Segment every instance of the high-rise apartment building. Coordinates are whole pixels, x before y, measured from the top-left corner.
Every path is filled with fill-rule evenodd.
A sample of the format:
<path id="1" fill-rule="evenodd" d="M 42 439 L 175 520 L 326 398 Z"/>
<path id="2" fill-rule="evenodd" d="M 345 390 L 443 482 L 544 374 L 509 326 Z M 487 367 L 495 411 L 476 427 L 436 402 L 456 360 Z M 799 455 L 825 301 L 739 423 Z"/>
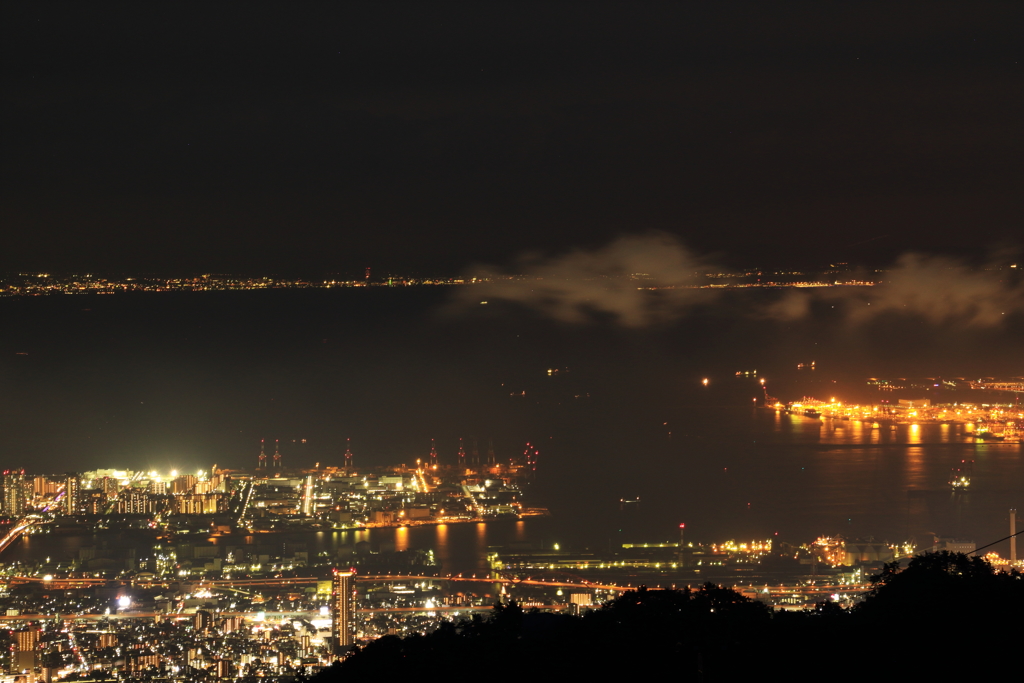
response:
<path id="1" fill-rule="evenodd" d="M 60 486 L 59 482 L 55 481 L 47 476 L 36 476 L 32 478 L 32 486 L 33 494 L 37 496 L 52 496 L 58 493 Z"/>
<path id="2" fill-rule="evenodd" d="M 351 570 L 343 571 L 336 568 L 333 571 L 332 600 L 332 636 L 333 644 L 338 653 L 346 651 L 354 645 L 355 639 L 355 595 L 354 580 L 355 572 Z"/>
<path id="3" fill-rule="evenodd" d="M 171 485 L 171 492 L 175 494 L 193 493 L 199 478 L 194 475 L 181 475 L 172 480 Z"/>
<path id="4" fill-rule="evenodd" d="M 27 628 L 13 632 L 14 639 L 17 649 L 12 654 L 11 658 L 14 669 L 18 671 L 31 671 L 39 662 L 39 656 L 38 647 L 40 631 L 36 628 Z"/>
<path id="5" fill-rule="evenodd" d="M 63 512 L 67 515 L 73 515 L 78 513 L 79 494 L 81 483 L 80 475 L 72 473 L 67 475 L 65 479 L 65 491 L 63 501 Z"/>
<path id="6" fill-rule="evenodd" d="M 20 470 L 7 470 L 3 472 L 3 480 L 2 484 L 3 494 L 3 514 L 12 517 L 20 517 L 25 513 L 27 499 L 25 470 Z"/>

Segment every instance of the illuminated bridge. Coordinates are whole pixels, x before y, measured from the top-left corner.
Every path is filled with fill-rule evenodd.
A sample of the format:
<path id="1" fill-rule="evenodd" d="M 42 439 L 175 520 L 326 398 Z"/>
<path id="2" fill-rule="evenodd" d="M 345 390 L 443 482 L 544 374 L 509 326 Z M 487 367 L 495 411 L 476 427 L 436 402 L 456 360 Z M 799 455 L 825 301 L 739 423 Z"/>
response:
<path id="1" fill-rule="evenodd" d="M 638 586 L 595 583 L 583 581 L 562 581 L 504 576 L 483 576 L 479 577 L 393 574 L 375 575 L 355 575 L 355 581 L 362 583 L 377 583 L 395 581 L 422 581 L 476 583 L 583 589 L 622 592 L 636 589 Z M 733 586 L 737 590 L 756 599 L 770 598 L 774 599 L 795 596 L 826 596 L 839 593 L 846 594 L 861 594 L 871 589 L 870 584 L 832 585 L 797 585 L 758 586 Z M 160 587 L 165 588 L 179 581 L 157 580 L 126 580 L 95 578 L 54 577 L 49 579 L 44 577 L 16 576 L 5 580 L 9 585 L 41 583 L 59 590 L 103 586 L 128 586 L 141 588 Z M 266 578 L 253 578 L 198 580 L 185 580 L 180 583 L 192 584 L 196 588 L 224 588 L 265 587 L 275 589 L 314 585 L 327 579 L 312 577 L 270 577 Z M 660 587 L 650 586 L 650 590 L 660 590 Z"/>
<path id="2" fill-rule="evenodd" d="M 120 612 L 109 614 L 40 614 L 0 615 L 0 623 L 14 621 L 42 621 L 51 619 L 72 620 L 105 620 L 138 619 L 191 620 L 195 618 L 195 613 L 137 612 Z M 451 613 L 490 612 L 494 610 L 494 605 L 479 606 L 469 605 L 457 606 L 442 605 L 433 607 L 399 607 L 377 608 L 357 608 L 355 613 L 367 615 L 389 613 Z M 294 611 L 255 611 L 227 611 L 217 612 L 217 617 L 238 617 L 270 619 L 288 618 L 297 619 L 324 619 L 318 610 Z M 540 606 L 542 610 L 560 611 L 569 608 L 564 604 Z"/>
<path id="3" fill-rule="evenodd" d="M 218 579 L 192 579 L 174 580 L 158 579 L 150 580 L 112 579 L 89 577 L 55 577 L 15 576 L 5 580 L 11 585 L 39 583 L 61 590 L 109 585 L 117 585 L 141 587 L 167 587 L 173 583 L 186 583 L 201 587 L 230 587 L 263 586 L 273 588 L 282 588 L 314 585 L 329 579 L 314 577 L 285 577 Z M 448 576 L 426 575 L 387 574 L 383 575 L 355 575 L 355 581 L 363 583 L 376 583 L 392 581 L 424 581 L 478 583 L 535 586 L 558 588 L 578 588 L 617 591 L 631 590 L 636 586 L 593 583 L 584 581 L 562 581 L 502 576 L 467 577 L 460 575 Z"/>
<path id="4" fill-rule="evenodd" d="M 13 527 L 9 530 L 7 534 L 0 538 L 0 554 L 21 536 L 23 532 L 37 522 L 26 517 L 18 520 Z"/>

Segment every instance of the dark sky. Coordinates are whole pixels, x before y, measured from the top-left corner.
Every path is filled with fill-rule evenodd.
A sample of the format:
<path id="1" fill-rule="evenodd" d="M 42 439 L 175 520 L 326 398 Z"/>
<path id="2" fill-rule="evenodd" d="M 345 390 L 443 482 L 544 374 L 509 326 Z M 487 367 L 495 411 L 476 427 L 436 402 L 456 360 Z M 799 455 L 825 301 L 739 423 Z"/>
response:
<path id="1" fill-rule="evenodd" d="M 811 265 L 827 261 L 882 262 L 911 249 L 982 257 L 1020 242 L 1024 156 L 1024 3 L 623 3 L 418 3 L 303 3 L 7 3 L 0 13 L 3 76 L 0 269 L 338 273 L 355 275 L 369 264 L 379 271 L 452 273 L 474 262 L 509 262 L 517 253 L 598 246 L 622 234 L 661 229 L 728 264 Z"/>

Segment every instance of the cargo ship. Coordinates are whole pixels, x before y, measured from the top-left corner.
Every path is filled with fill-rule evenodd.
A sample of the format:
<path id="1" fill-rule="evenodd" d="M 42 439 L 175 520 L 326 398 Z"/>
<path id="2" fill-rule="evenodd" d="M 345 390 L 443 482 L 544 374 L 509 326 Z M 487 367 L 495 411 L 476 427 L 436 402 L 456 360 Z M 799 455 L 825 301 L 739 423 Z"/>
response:
<path id="1" fill-rule="evenodd" d="M 809 399 L 805 397 L 804 402 L 796 403 L 790 403 L 785 410 L 788 414 L 808 417 L 814 419 L 819 419 L 821 414 L 817 407 L 822 403 L 813 399 Z"/>

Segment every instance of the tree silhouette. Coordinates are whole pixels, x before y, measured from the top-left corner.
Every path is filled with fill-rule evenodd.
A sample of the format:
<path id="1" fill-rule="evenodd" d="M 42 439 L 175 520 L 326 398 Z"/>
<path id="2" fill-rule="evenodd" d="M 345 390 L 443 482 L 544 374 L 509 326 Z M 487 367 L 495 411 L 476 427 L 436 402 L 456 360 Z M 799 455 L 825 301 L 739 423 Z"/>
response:
<path id="1" fill-rule="evenodd" d="M 787 660 L 797 663 L 823 657 L 838 658 L 867 674 L 939 672 L 956 675 L 999 670 L 1015 646 L 1015 631 L 1002 625 L 1013 623 L 1024 607 L 1024 580 L 1017 572 L 998 572 L 982 559 L 953 553 L 935 553 L 913 558 L 905 569 L 896 564 L 886 565 L 864 602 L 849 611 L 828 600 L 802 612 L 776 612 L 727 588 L 708 583 L 694 590 L 632 590 L 581 617 L 522 610 L 516 603 L 498 604 L 491 616 L 444 625 L 429 634 L 399 638 L 391 636 L 374 641 L 335 667 L 326 670 L 314 680 L 366 680 L 389 676 L 422 676 L 447 665 L 485 674 L 490 681 L 557 678 L 634 679 L 643 672 L 670 672 L 674 680 L 733 681 L 759 675 L 767 662 Z"/>
<path id="2" fill-rule="evenodd" d="M 920 657 L 930 657 L 942 652 L 943 671 L 950 674 L 968 674 L 989 668 L 1015 646 L 1016 637 L 1004 625 L 1014 622 L 1024 607 L 1024 581 L 1018 572 L 999 572 L 981 558 L 944 551 L 915 556 L 903 570 L 895 564 L 887 564 L 881 574 L 873 578 L 873 588 L 865 600 L 853 610 L 859 628 L 878 635 L 876 648 L 879 657 L 895 665 Z"/>

